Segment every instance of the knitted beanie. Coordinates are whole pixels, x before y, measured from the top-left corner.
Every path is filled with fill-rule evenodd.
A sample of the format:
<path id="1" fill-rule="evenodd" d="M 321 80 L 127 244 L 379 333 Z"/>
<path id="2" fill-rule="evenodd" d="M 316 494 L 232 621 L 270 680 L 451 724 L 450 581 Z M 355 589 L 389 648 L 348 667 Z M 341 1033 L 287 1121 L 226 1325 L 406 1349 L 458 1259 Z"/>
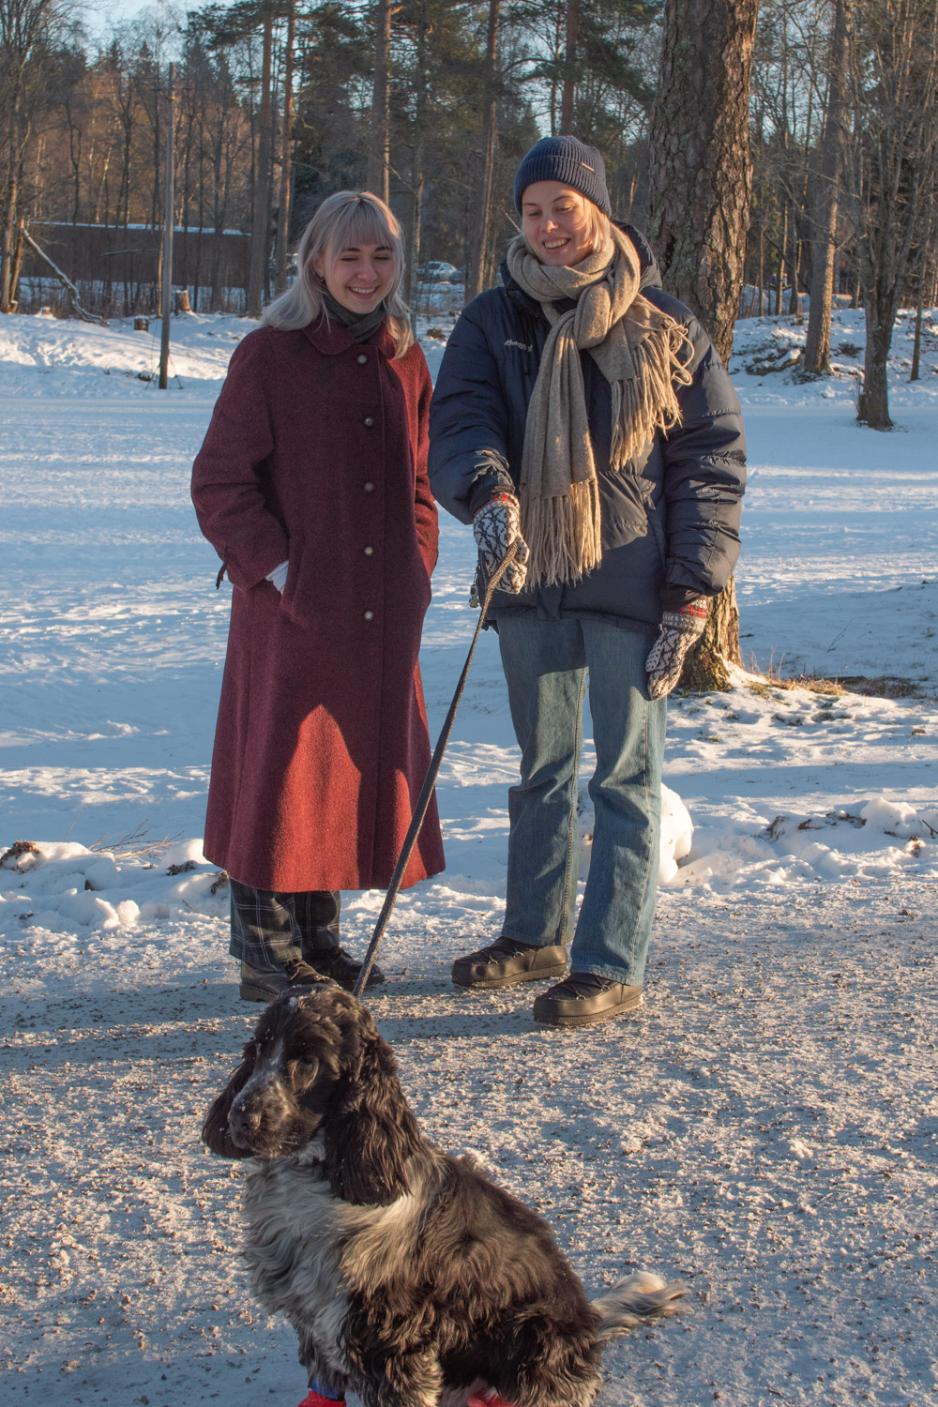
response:
<path id="1" fill-rule="evenodd" d="M 612 208 L 606 184 L 604 162 L 598 150 L 570 135 L 542 138 L 524 156 L 518 168 L 514 185 L 514 201 L 520 214 L 523 193 L 528 186 L 541 181 L 556 181 L 575 188 L 608 216 L 612 217 Z"/>

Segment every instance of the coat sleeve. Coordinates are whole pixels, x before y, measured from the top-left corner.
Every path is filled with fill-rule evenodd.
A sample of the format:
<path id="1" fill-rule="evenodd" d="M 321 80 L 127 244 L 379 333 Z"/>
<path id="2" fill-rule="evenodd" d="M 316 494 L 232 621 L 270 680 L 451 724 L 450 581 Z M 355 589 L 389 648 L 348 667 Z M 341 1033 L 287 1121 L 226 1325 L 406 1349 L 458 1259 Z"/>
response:
<path id="1" fill-rule="evenodd" d="M 289 558 L 289 541 L 284 526 L 268 507 L 261 471 L 275 444 L 269 403 L 265 391 L 264 365 L 269 352 L 261 338 L 251 334 L 236 349 L 204 441 L 193 465 L 192 496 L 201 531 L 216 549 L 233 584 L 246 590 L 260 583 L 272 569 Z"/>
<path id="2" fill-rule="evenodd" d="M 488 293 L 470 303 L 461 315 L 449 339 L 437 379 L 430 412 L 430 482 L 436 499 L 461 522 L 470 523 L 474 514 L 497 491 L 517 493 L 508 466 L 507 408 L 502 391 L 498 366 L 490 346 L 483 321 L 484 300 L 494 295 Z"/>
<path id="3" fill-rule="evenodd" d="M 739 402 L 729 376 L 699 322 L 690 317 L 687 330 L 693 347 L 691 384 L 679 391 L 683 422 L 666 436 L 664 446 L 667 553 L 663 600 L 716 595 L 726 584 L 738 558 L 741 503 L 745 485 L 745 441 Z"/>
<path id="4" fill-rule="evenodd" d="M 432 384 L 426 362 L 422 357 L 423 365 L 418 407 L 418 434 L 416 450 L 414 507 L 417 539 L 421 555 L 428 573 L 432 574 L 438 558 L 439 525 L 436 504 L 431 490 L 428 472 L 429 428 L 429 410 L 432 392 Z"/>

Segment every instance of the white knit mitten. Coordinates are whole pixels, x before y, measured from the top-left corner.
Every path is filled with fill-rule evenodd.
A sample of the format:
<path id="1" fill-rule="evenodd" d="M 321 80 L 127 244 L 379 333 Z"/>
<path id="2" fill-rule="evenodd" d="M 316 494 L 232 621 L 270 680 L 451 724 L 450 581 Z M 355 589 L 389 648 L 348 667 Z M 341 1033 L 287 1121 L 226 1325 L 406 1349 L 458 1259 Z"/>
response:
<path id="1" fill-rule="evenodd" d="M 517 499 L 507 494 L 499 494 L 488 502 L 473 517 L 473 531 L 478 549 L 478 562 L 470 600 L 472 605 L 481 605 L 489 580 L 512 546 L 517 544 L 515 557 L 499 581 L 499 589 L 516 594 L 524 589 L 529 551 L 521 536 L 519 503 Z"/>
<path id="2" fill-rule="evenodd" d="M 649 693 L 652 699 L 663 699 L 675 688 L 680 679 L 686 655 L 703 633 L 709 613 L 706 601 L 697 599 L 676 610 L 663 612 L 658 636 L 646 660 Z"/>

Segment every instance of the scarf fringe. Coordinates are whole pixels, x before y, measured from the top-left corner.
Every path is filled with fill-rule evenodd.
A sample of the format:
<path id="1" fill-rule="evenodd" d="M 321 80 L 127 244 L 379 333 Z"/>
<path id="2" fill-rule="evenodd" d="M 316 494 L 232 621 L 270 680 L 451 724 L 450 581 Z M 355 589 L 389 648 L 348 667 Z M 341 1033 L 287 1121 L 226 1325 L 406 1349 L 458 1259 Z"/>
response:
<path id="1" fill-rule="evenodd" d="M 629 238 L 613 226 L 607 243 L 574 268 L 549 268 L 538 263 L 520 236 L 509 245 L 508 268 L 520 287 L 540 302 L 551 327 L 528 408 L 521 471 L 522 532 L 530 551 L 528 581 L 531 586 L 575 583 L 599 564 L 602 558 L 600 493 L 591 441 L 580 360 L 580 350 L 588 351 L 610 383 L 612 400 L 610 469 L 620 471 L 646 449 L 659 431 L 666 432 L 682 421 L 677 389 L 691 383 L 686 327 L 654 306 L 639 290 L 639 257 Z M 555 302 L 563 296 L 575 300 L 576 309 L 559 311 Z"/>
<path id="2" fill-rule="evenodd" d="M 613 383 L 611 467 L 618 472 L 660 431 L 665 433 L 681 423 L 681 411 L 676 387 L 690 385 L 693 378 L 680 356 L 688 340 L 685 327 L 669 319 L 667 324 L 651 332 L 633 351 L 636 375 L 628 381 Z"/>
<path id="3" fill-rule="evenodd" d="M 530 549 L 525 589 L 575 583 L 598 565 L 602 557 L 600 508 L 598 479 L 595 475 L 583 481 L 571 483 L 569 493 L 562 497 L 522 499 L 522 534 Z"/>

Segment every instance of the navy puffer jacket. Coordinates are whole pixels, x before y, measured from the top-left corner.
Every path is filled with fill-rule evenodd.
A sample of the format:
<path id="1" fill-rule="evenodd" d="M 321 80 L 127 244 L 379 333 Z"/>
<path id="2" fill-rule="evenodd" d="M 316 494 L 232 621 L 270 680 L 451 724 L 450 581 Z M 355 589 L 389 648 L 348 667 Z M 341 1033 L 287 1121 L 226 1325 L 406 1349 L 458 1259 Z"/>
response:
<path id="1" fill-rule="evenodd" d="M 738 556 L 741 503 L 745 481 L 745 445 L 738 400 L 730 380 L 701 325 L 684 305 L 661 290 L 656 261 L 643 235 L 624 225 L 642 260 L 641 290 L 651 303 L 686 324 L 692 345 L 692 383 L 678 392 L 683 418 L 681 426 L 654 439 L 645 458 L 632 461 L 620 472 L 611 471 L 611 388 L 588 353 L 581 354 L 589 419 L 600 486 L 603 555 L 600 565 L 574 585 L 543 588 L 517 595 L 496 592 L 492 613 L 534 609 L 542 619 L 577 613 L 656 626 L 663 607 L 676 607 L 694 598 L 717 594 L 728 580 Z M 466 306 L 449 340 L 435 386 L 430 415 L 430 479 L 436 499 L 464 523 L 500 489 L 517 493 L 527 410 L 550 327 L 538 304 L 514 284 L 503 265 L 501 287 L 483 293 Z"/>

